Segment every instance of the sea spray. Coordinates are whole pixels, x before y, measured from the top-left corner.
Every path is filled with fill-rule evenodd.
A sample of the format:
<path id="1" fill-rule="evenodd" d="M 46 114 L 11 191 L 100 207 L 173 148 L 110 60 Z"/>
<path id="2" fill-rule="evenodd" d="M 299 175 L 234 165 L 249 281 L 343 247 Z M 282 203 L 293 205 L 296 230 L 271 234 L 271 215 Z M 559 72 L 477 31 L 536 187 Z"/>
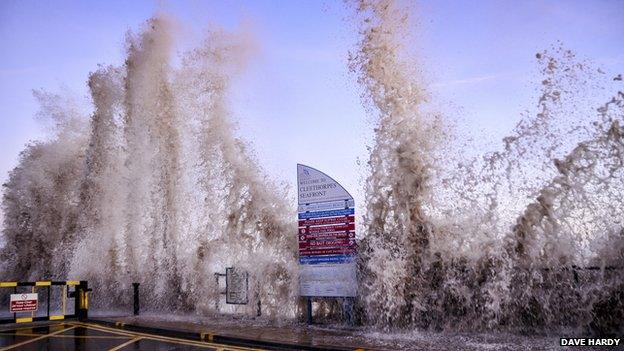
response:
<path id="1" fill-rule="evenodd" d="M 183 108 L 199 112 L 197 122 L 199 131 L 198 148 L 200 162 L 196 168 L 200 176 L 198 183 L 205 195 L 204 201 L 208 208 L 222 208 L 221 216 L 217 217 L 212 211 L 208 211 L 202 222 L 214 229 L 212 235 L 201 238 L 194 254 L 194 265 L 203 265 L 214 270 L 227 266 L 237 266 L 249 272 L 253 284 L 250 288 L 250 306 L 257 306 L 260 301 L 265 314 L 290 318 L 294 316 L 296 305 L 296 245 L 295 236 L 287 235 L 297 229 L 289 219 L 295 214 L 283 200 L 287 198 L 286 188 L 265 177 L 245 142 L 232 135 L 233 127 L 226 99 L 233 79 L 247 63 L 254 49 L 251 35 L 246 32 L 231 34 L 220 32 L 211 32 L 204 45 L 185 56 L 178 80 L 193 89 L 176 89 L 186 95 L 190 104 Z M 204 307 L 207 300 L 197 302 Z M 212 284 L 214 290 L 219 288 Z M 199 279 L 207 279 L 199 275 Z"/>
<path id="2" fill-rule="evenodd" d="M 127 279 L 128 261 L 123 249 L 127 246 L 124 239 L 124 220 L 125 198 L 119 195 L 128 191 L 123 182 L 125 154 L 123 149 L 119 116 L 121 115 L 123 95 L 123 70 L 113 67 L 103 67 L 90 75 L 89 82 L 94 108 L 91 123 L 90 138 L 86 154 L 84 177 L 80 187 L 80 214 L 78 228 L 72 237 L 63 244 L 68 248 L 71 259 L 69 276 L 85 277 L 95 286 L 116 286 L 120 291 L 127 285 L 122 282 Z M 98 270 L 96 265 L 106 263 L 111 274 L 106 276 L 89 273 Z"/>
<path id="3" fill-rule="evenodd" d="M 80 185 L 85 157 L 87 121 L 86 113 L 80 107 L 80 103 L 74 98 L 37 90 L 33 92 L 41 107 L 37 115 L 38 119 L 49 127 L 50 140 L 31 142 L 20 154 L 20 164 L 9 173 L 9 179 L 3 186 L 2 210 L 5 215 L 3 233 L 5 244 L 0 253 L 3 268 L 0 270 L 3 279 L 16 280 L 62 279 L 68 271 L 66 258 L 72 253 L 65 245 L 75 233 L 77 227 L 79 212 Z"/>
<path id="4" fill-rule="evenodd" d="M 461 159 L 451 152 L 446 121 L 426 110 L 426 89 L 403 45 L 410 13 L 391 1 L 357 3 L 362 39 L 349 62 L 365 92 L 365 103 L 378 117 L 366 188 L 367 201 L 361 242 L 359 315 L 361 322 L 383 328 L 467 330 L 500 329 L 525 330 L 570 329 L 603 333 L 622 331 L 624 242 L 622 224 L 622 92 L 618 92 L 605 103 L 594 104 L 590 98 L 599 81 L 591 65 L 580 63 L 571 52 L 558 48 L 536 55 L 542 71 L 537 113 L 527 112 L 519 125 L 504 142 L 504 149 L 476 159 Z M 180 65 L 174 64 L 172 22 L 161 15 L 147 22 L 142 32 L 128 35 L 126 63 L 121 67 L 101 67 L 88 79 L 94 107 L 89 130 L 84 127 L 87 118 L 57 96 L 40 93 L 43 111 L 55 121 L 54 139 L 28 145 L 6 184 L 3 200 L 5 245 L 0 253 L 2 279 L 87 279 L 93 283 L 93 308 L 119 308 L 130 303 L 129 282 L 139 282 L 148 294 L 144 308 L 159 311 L 195 311 L 202 314 L 225 311 L 214 275 L 233 265 L 250 273 L 249 305 L 227 310 L 256 315 L 259 302 L 263 314 L 284 322 L 297 314 L 295 214 L 283 186 L 266 177 L 246 142 L 236 137 L 228 102 L 233 82 L 253 57 L 253 38 L 247 33 L 210 32 L 202 46 L 181 56 Z"/>
<path id="5" fill-rule="evenodd" d="M 146 192 L 141 194 L 133 193 L 129 194 L 128 203 L 141 203 L 134 200 L 134 195 L 144 200 L 143 213 L 138 216 L 149 219 L 142 231 L 129 235 L 140 235 L 137 241 L 147 243 L 147 249 L 141 253 L 133 252 L 134 268 L 140 267 L 147 270 L 139 273 L 144 276 L 150 276 L 153 283 L 146 282 L 148 286 L 153 286 L 153 293 L 158 300 L 168 297 L 180 298 L 176 249 L 179 239 L 178 195 L 179 163 L 180 153 L 177 117 L 174 113 L 174 103 L 170 85 L 171 60 L 173 45 L 172 23 L 166 16 L 160 16 L 148 21 L 149 28 L 136 37 L 130 36 L 126 66 L 127 73 L 125 83 L 127 95 L 125 100 L 126 138 L 128 145 L 129 173 L 133 175 L 135 181 L 148 183 L 139 188 Z M 128 218 L 128 222 L 132 222 L 135 218 Z"/>
<path id="6" fill-rule="evenodd" d="M 515 267 L 512 294 L 516 299 L 514 316 L 521 322 L 536 327 L 555 325 L 571 325 L 580 329 L 589 328 L 601 333 L 612 333 L 622 328 L 621 322 L 616 321 L 624 304 L 621 292 L 623 287 L 624 237 L 621 215 L 624 211 L 622 196 L 624 192 L 624 130 L 621 126 L 624 115 L 624 95 L 620 92 L 598 110 L 598 119 L 593 123 L 594 133 L 592 138 L 578 144 L 566 157 L 553 161 L 559 173 L 551 182 L 542 188 L 535 201 L 528 206 L 511 231 L 517 240 L 510 252 Z M 596 313 L 605 307 L 613 311 Z"/>
<path id="7" fill-rule="evenodd" d="M 171 47 L 169 23 L 165 18 L 155 18 L 147 23 L 147 29 L 138 36 L 128 35 L 128 57 L 120 78 L 113 77 L 114 72 L 95 72 L 90 80 L 95 109 L 92 121 L 91 143 L 83 192 L 93 194 L 85 197 L 84 228 L 73 264 L 72 276 L 80 276 L 104 287 L 114 287 L 104 295 L 123 290 L 129 286 L 131 277 L 144 284 L 144 288 L 154 291 L 149 298 L 162 299 L 167 289 L 171 289 L 170 279 L 175 279 L 175 274 L 170 274 L 173 267 L 170 261 L 176 258 L 165 250 L 176 242 L 170 232 L 174 230 L 175 210 L 169 211 L 174 194 L 170 173 L 176 171 L 176 152 L 167 147 L 177 142 L 170 134 L 176 134 L 171 125 L 171 102 L 167 80 Z M 123 116 L 123 132 L 126 155 L 121 149 L 103 148 L 99 144 L 114 144 L 116 140 L 113 120 L 115 111 Z M 113 211 L 119 211 L 119 207 L 128 209 L 120 215 L 127 217 L 120 222 L 117 218 L 108 218 Z M 126 165 L 125 169 L 116 169 L 110 161 L 119 157 Z M 123 174 L 129 176 L 129 183 L 127 187 L 118 181 Z M 100 266 L 105 261 L 111 274 L 102 274 Z M 98 184 L 90 178 L 101 178 L 110 184 Z M 108 174 L 97 174 L 101 166 Z M 98 211 L 88 211 L 92 206 L 99 206 Z"/>
<path id="8" fill-rule="evenodd" d="M 591 65 L 577 60 L 571 51 L 557 48 L 537 55 L 543 74 L 542 89 L 536 115 L 526 114 L 512 136 L 504 139 L 505 149 L 474 160 L 459 159 L 453 152 L 439 156 L 452 148 L 438 144 L 445 135 L 434 127 L 445 128 L 423 108 L 423 85 L 418 75 L 410 74 L 401 45 L 409 12 L 391 1 L 362 2 L 356 7 L 361 20 L 361 41 L 350 63 L 365 91 L 365 102 L 379 117 L 369 162 L 370 172 L 366 187 L 367 211 L 360 253 L 360 314 L 362 321 L 385 328 L 410 327 L 456 330 L 500 329 L 521 330 L 572 328 L 584 331 L 612 332 L 623 326 L 607 314 L 595 312 L 621 307 L 622 253 L 620 249 L 605 250 L 612 245 L 621 249 L 622 178 L 621 123 L 623 116 L 619 93 L 606 105 L 595 111 L 596 91 L 604 88 Z"/>
<path id="9" fill-rule="evenodd" d="M 427 220 L 423 218 L 422 207 L 428 188 L 432 165 L 431 151 L 439 134 L 438 122 L 435 117 L 423 112 L 421 107 L 427 94 L 415 77 L 415 72 L 408 62 L 400 61 L 405 55 L 404 47 L 400 39 L 405 34 L 407 17 L 393 1 L 362 1 L 357 3 L 357 10 L 364 23 L 360 31 L 362 37 L 358 49 L 350 58 L 351 70 L 358 72 L 358 82 L 364 87 L 366 100 L 373 104 L 379 114 L 379 121 L 375 131 L 375 144 L 371 152 L 369 164 L 371 175 L 367 178 L 366 193 L 367 210 L 364 220 L 365 239 L 361 244 L 360 279 L 361 298 L 366 318 L 379 325 L 404 325 L 411 322 L 414 309 L 418 309 L 415 296 L 419 293 L 418 283 L 422 278 L 422 257 L 427 250 L 431 233 Z"/>
<path id="10" fill-rule="evenodd" d="M 264 316 L 288 320 L 294 317 L 297 307 L 295 225 L 290 223 L 295 213 L 287 205 L 287 189 L 266 177 L 246 143 L 235 136 L 228 105 L 228 95 L 232 79 L 242 72 L 253 51 L 252 37 L 245 32 L 231 34 L 212 30 L 199 48 L 182 55 L 179 65 L 173 65 L 174 23 L 164 15 L 147 21 L 141 33 L 127 35 L 127 58 L 123 67 L 102 67 L 90 76 L 89 83 L 94 109 L 89 130 L 79 130 L 74 138 L 83 141 L 70 148 L 61 147 L 75 140 L 63 134 L 52 142 L 29 148 L 21 163 L 13 172 L 3 204 L 8 214 L 5 246 L 2 253 L 4 267 L 20 267 L 3 271 L 3 276 L 22 279 L 68 278 L 89 280 L 94 290 L 93 308 L 119 308 L 129 303 L 130 282 L 140 282 L 142 291 L 150 291 L 143 300 L 145 308 L 160 311 L 184 310 L 211 313 L 219 310 L 220 289 L 213 275 L 233 266 L 249 272 L 249 306 L 229 310 L 255 315 L 260 307 Z M 31 184 L 20 180 L 30 174 L 43 179 L 52 174 L 38 164 L 30 166 L 29 161 L 45 151 L 42 163 L 55 165 L 64 161 L 63 186 L 55 188 L 42 182 Z M 18 231 L 43 224 L 56 231 L 53 236 L 32 232 L 43 245 L 31 253 L 32 245 L 22 245 L 29 238 Z M 20 192 L 49 190 L 46 204 L 27 204 Z M 51 225 L 41 218 L 44 210 L 63 223 Z M 60 260 L 58 265 L 47 265 L 49 256 Z M 54 213 L 69 206 L 70 213 Z M 63 249 L 63 255 L 55 255 L 57 249 Z M 73 226 L 56 230 L 70 222 Z"/>

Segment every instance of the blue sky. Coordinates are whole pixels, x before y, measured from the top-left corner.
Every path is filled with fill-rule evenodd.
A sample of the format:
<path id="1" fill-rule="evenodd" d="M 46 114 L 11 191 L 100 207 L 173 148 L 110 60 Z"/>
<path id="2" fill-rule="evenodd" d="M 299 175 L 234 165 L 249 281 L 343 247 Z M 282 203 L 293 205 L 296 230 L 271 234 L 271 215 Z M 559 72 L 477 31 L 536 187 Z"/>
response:
<path id="1" fill-rule="evenodd" d="M 145 1 L 23 1 L 2 0 L 0 7 L 0 181 L 5 181 L 9 170 L 16 165 L 19 152 L 27 141 L 43 137 L 42 129 L 34 117 L 38 108 L 30 90 L 40 87 L 49 91 L 69 90 L 81 95 L 87 95 L 86 78 L 100 64 L 123 64 L 123 36 L 128 29 L 137 30 L 144 21 L 161 8 L 171 13 L 186 27 L 183 43 L 193 42 L 209 24 L 235 29 L 244 22 L 255 31 L 261 49 L 248 71 L 237 83 L 231 106 L 242 137 L 251 142 L 267 172 L 279 180 L 295 183 L 296 163 L 309 164 L 331 175 L 360 199 L 362 168 L 356 164 L 357 157 L 366 162 L 366 146 L 371 144 L 371 124 L 361 104 L 355 78 L 347 69 L 347 55 L 358 39 L 349 19 L 350 12 L 341 1 L 188 1 L 165 2 Z M 583 58 L 591 59 L 611 75 L 624 72 L 624 0 L 589 1 L 423 1 L 413 5 L 417 26 L 411 28 L 410 49 L 421 61 L 435 104 L 452 118 L 461 118 L 461 131 L 495 144 L 515 126 L 522 110 L 535 108 L 537 73 L 535 54 L 559 41 Z"/>

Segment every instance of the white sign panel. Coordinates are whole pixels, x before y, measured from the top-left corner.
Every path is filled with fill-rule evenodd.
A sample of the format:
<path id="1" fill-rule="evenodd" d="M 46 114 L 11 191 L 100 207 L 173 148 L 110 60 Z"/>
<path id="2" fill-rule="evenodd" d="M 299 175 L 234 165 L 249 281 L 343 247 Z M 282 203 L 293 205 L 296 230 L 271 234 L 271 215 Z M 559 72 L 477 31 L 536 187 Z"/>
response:
<path id="1" fill-rule="evenodd" d="M 19 294 L 10 294 L 10 313 L 22 312 L 26 312 L 37 311 L 38 307 L 38 293 L 23 293 Z"/>
<path id="2" fill-rule="evenodd" d="M 337 200 L 353 200 L 352 196 L 338 183 L 330 177 L 314 168 L 298 164 L 297 166 L 298 192 L 299 205 L 312 204 L 322 202 L 329 202 Z"/>
<path id="3" fill-rule="evenodd" d="M 248 273 L 232 267 L 228 267 L 230 268 L 226 268 L 226 304 L 247 304 L 248 300 Z"/>
<path id="4" fill-rule="evenodd" d="M 344 297 L 352 297 L 357 296 L 357 283 L 355 280 L 355 262 L 339 264 L 304 264 L 300 265 L 300 295 L 305 296 Z"/>
<path id="5" fill-rule="evenodd" d="M 354 202 L 352 196 L 337 182 L 322 172 L 307 166 L 297 165 L 299 204 L 298 226 L 299 254 L 299 283 L 301 296 L 344 297 L 352 297 L 357 295 L 356 265 L 355 260 L 357 249 L 355 235 L 355 223 Z"/>

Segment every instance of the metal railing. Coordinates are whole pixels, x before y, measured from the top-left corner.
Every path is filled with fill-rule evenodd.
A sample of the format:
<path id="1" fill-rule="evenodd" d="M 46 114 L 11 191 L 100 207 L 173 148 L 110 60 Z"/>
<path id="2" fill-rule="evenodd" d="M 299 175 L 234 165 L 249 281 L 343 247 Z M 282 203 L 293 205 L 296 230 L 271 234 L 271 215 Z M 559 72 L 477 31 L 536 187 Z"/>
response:
<path id="1" fill-rule="evenodd" d="M 36 321 L 58 320 L 71 319 L 85 320 L 88 318 L 89 298 L 89 290 L 87 281 L 80 281 L 71 280 L 67 281 L 45 281 L 23 282 L 0 282 L 0 291 L 4 289 L 13 289 L 13 294 L 19 294 L 35 293 L 41 288 L 46 289 L 47 293 L 46 316 L 35 316 L 35 311 L 31 311 L 17 312 L 13 313 L 13 318 L 4 319 L 0 319 L 0 324 L 13 323 L 24 323 Z M 61 314 L 50 315 L 51 286 L 61 286 Z M 67 310 L 67 299 L 74 299 L 74 314 L 66 314 Z M 18 292 L 18 287 L 32 287 L 31 292 Z M 31 314 L 27 317 L 23 314 Z M 39 296 L 37 296 L 38 301 L 39 303 Z M 69 289 L 73 286 L 73 290 Z"/>

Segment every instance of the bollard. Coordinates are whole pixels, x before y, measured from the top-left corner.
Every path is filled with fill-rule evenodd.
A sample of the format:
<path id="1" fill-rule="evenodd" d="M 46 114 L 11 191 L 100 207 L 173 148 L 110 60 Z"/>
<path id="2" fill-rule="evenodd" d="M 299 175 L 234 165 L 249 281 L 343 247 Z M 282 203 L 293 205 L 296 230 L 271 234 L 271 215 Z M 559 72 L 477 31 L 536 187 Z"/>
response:
<path id="1" fill-rule="evenodd" d="M 49 284 L 47 287 L 47 315 L 49 318 L 50 314 L 50 289 L 51 291 Z"/>
<path id="2" fill-rule="evenodd" d="M 134 306 L 133 312 L 134 316 L 139 315 L 140 310 L 139 297 L 139 287 L 140 283 L 132 283 L 133 287 L 134 297 L 134 303 L 133 308 Z"/>
<path id="3" fill-rule="evenodd" d="M 79 321 L 84 321 L 88 319 L 88 310 L 89 306 L 88 293 L 92 290 L 88 288 L 88 281 L 80 281 L 78 285 L 74 288 L 76 289 L 74 294 L 75 300 L 75 313 Z"/>

